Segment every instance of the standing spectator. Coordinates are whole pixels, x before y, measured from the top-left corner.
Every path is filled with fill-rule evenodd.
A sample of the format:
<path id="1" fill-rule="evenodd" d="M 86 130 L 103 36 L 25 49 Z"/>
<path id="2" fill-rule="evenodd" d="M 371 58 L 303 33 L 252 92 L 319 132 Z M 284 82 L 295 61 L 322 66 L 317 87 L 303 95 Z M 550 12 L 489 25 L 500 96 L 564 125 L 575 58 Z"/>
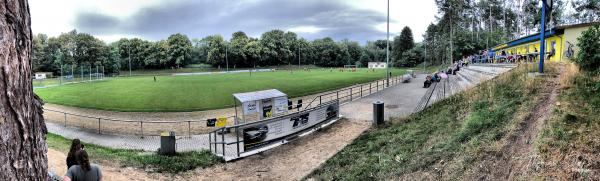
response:
<path id="1" fill-rule="evenodd" d="M 72 143 L 66 159 L 67 169 L 71 168 L 73 165 L 77 165 L 77 160 L 75 154 L 75 153 L 83 148 L 83 146 L 78 138 L 71 141 L 73 142 Z"/>
<path id="2" fill-rule="evenodd" d="M 90 164 L 89 159 L 89 158 L 86 151 L 84 150 L 80 150 L 75 153 L 79 165 L 75 165 L 68 170 L 63 179 L 65 181 L 101 181 L 102 179 L 102 174 L 101 170 L 99 166 L 95 164 Z"/>

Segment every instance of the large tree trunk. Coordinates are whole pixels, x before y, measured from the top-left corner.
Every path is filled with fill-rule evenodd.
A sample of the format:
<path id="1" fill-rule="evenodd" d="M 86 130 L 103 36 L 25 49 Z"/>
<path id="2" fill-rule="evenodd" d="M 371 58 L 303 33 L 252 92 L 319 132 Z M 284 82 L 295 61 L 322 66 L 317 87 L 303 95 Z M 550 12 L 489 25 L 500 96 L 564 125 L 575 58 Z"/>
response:
<path id="1" fill-rule="evenodd" d="M 27 0 L 0 0 L 0 180 L 47 180 L 47 149 L 45 139 L 46 129 L 42 114 L 42 103 L 37 96 L 33 93 L 31 75 L 31 67 L 30 62 L 32 51 L 30 20 L 29 8 Z"/>

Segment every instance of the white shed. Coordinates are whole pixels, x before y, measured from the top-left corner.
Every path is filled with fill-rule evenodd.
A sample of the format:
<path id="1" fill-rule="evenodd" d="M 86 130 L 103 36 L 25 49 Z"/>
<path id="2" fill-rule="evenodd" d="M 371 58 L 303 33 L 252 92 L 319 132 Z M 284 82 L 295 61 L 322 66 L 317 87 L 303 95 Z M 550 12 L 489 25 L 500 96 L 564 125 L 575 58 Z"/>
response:
<path id="1" fill-rule="evenodd" d="M 387 68 L 387 63 L 385 62 L 368 62 L 368 68 L 377 69 L 383 69 Z"/>
<path id="2" fill-rule="evenodd" d="M 237 104 L 241 105 L 241 120 L 244 124 L 247 121 L 257 121 L 269 118 L 287 114 L 288 108 L 288 100 L 286 94 L 276 89 L 269 89 L 271 90 L 255 91 L 256 92 L 237 93 L 233 94 L 235 105 L 236 111 L 236 117 L 240 117 L 238 115 Z"/>

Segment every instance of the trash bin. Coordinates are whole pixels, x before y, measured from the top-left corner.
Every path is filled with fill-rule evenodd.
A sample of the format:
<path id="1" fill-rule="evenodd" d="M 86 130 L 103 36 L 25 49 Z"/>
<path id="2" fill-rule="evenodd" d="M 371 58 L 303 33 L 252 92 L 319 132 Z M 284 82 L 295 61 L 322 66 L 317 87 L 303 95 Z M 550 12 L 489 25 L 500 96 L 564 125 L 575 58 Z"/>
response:
<path id="1" fill-rule="evenodd" d="M 161 146 L 159 150 L 159 154 L 164 155 L 174 155 L 176 152 L 176 145 L 175 132 L 171 131 L 172 132 L 162 132 L 161 135 L 160 144 Z"/>
<path id="2" fill-rule="evenodd" d="M 378 126 L 376 125 L 380 125 L 384 123 L 384 102 L 380 101 L 377 101 L 373 103 L 373 125 Z"/>

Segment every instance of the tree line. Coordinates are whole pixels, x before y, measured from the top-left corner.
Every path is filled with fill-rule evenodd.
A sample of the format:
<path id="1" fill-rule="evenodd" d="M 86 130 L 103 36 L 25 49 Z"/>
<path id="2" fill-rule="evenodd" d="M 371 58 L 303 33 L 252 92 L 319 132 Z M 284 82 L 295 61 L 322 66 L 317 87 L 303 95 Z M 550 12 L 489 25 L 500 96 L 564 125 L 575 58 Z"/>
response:
<path id="1" fill-rule="evenodd" d="M 541 1 L 536 0 L 435 0 L 438 10 L 436 21 L 428 26 L 424 36 L 424 47 L 427 54 L 426 60 L 432 64 L 450 63 L 452 59 L 456 60 L 502 43 L 539 32 L 541 19 Z M 600 21 L 600 0 L 569 0 L 571 11 L 567 11 L 567 4 L 565 0 L 554 0 L 552 12 L 547 14 L 546 20 L 548 28 L 564 24 Z"/>
<path id="2" fill-rule="evenodd" d="M 124 38 L 108 44 L 90 34 L 78 32 L 75 30 L 62 34 L 57 37 L 49 37 L 44 34 L 38 34 L 33 36 L 33 55 L 32 60 L 34 72 L 51 72 L 60 73 L 60 65 L 69 65 L 75 67 L 89 67 L 103 66 L 106 73 L 117 73 L 125 70 L 154 69 L 166 69 L 186 67 L 191 64 L 208 64 L 214 67 L 223 67 L 249 68 L 254 67 L 307 64 L 325 67 L 340 67 L 344 65 L 353 65 L 366 66 L 369 61 L 386 61 L 386 40 L 367 41 L 365 45 L 345 39 L 340 41 L 336 41 L 329 37 L 310 41 L 299 36 L 293 32 L 287 32 L 275 29 L 264 33 L 258 38 L 249 37 L 242 31 L 234 32 L 229 40 L 224 39 L 221 35 L 211 35 L 200 39 L 196 38 L 190 39 L 186 35 L 178 33 L 169 36 L 166 40 L 150 41 L 137 38 Z M 390 42 L 390 59 L 397 66 L 414 66 L 422 61 L 422 49 L 420 45 L 416 48 L 410 28 L 405 27 L 400 35 Z"/>

